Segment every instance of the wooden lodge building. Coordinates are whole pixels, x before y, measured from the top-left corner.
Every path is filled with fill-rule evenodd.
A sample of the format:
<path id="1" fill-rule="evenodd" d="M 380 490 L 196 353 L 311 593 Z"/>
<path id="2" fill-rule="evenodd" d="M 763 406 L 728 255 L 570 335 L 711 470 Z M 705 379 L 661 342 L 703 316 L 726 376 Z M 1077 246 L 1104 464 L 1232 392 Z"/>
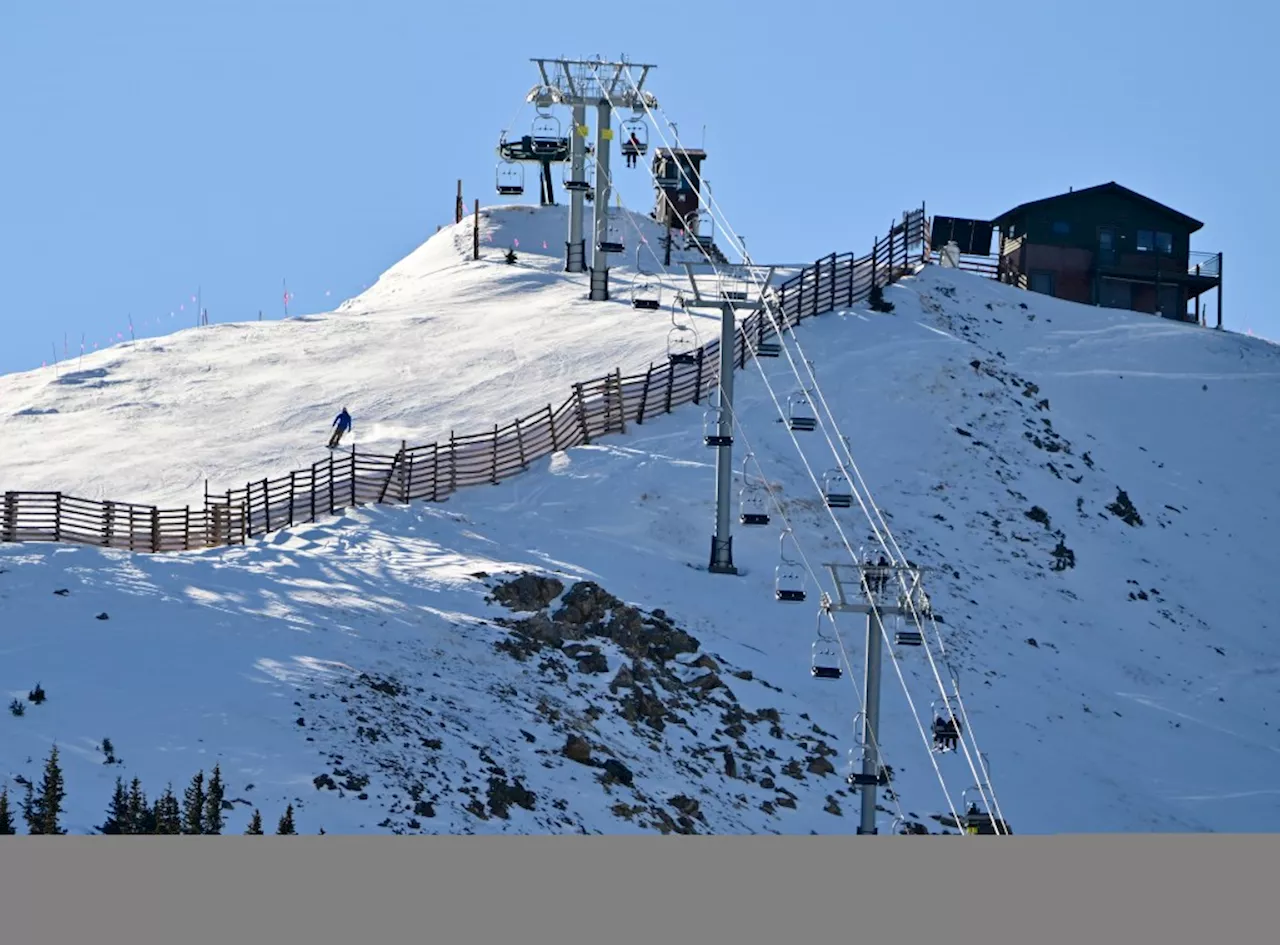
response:
<path id="1" fill-rule="evenodd" d="M 1221 327 L 1222 253 L 1191 252 L 1191 237 L 1204 223 L 1114 182 L 1023 203 L 988 221 L 935 216 L 930 241 L 935 253 L 954 240 L 961 252 L 960 268 L 979 270 L 1003 282 L 1069 301 L 1161 315 L 1173 319 L 1205 324 L 1201 298 L 1212 289 L 1217 291 L 1217 326 Z M 999 233 L 995 261 L 991 260 L 992 233 Z"/>

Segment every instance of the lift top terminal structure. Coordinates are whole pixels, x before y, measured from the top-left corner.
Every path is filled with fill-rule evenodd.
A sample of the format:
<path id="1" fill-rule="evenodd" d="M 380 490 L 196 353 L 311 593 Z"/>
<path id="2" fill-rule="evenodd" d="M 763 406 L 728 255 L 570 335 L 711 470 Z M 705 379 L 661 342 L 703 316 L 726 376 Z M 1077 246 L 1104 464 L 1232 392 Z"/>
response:
<path id="1" fill-rule="evenodd" d="M 571 195 L 565 271 L 580 272 L 587 270 L 587 261 L 583 221 L 586 184 L 584 169 L 587 146 L 586 109 L 593 106 L 597 111 L 596 141 L 594 151 L 593 236 L 590 266 L 590 300 L 609 299 L 608 272 L 610 254 L 621 251 L 618 241 L 610 238 L 609 207 L 611 194 L 610 147 L 614 135 L 611 125 L 612 109 L 630 109 L 637 119 L 658 107 L 657 99 L 642 88 L 653 65 L 594 59 L 533 58 L 542 81 L 529 92 L 528 100 L 540 106 L 561 105 L 572 109 L 572 129 L 569 152 L 570 169 L 565 184 Z"/>

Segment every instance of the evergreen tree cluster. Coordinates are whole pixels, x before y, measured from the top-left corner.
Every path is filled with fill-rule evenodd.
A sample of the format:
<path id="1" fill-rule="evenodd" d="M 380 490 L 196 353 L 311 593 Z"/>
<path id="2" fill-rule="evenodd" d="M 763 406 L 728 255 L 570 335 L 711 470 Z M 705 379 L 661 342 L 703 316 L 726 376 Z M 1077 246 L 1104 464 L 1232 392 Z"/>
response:
<path id="1" fill-rule="evenodd" d="M 195 775 L 179 800 L 170 783 L 155 800 L 149 800 L 137 776 L 127 786 L 122 778 L 117 778 L 105 821 L 97 828 L 102 835 L 220 835 L 225 825 L 224 812 L 225 787 L 219 766 L 215 764 L 207 780 L 203 769 Z M 43 775 L 38 785 L 24 780 L 25 793 L 18 804 L 29 834 L 65 835 L 66 831 L 61 823 L 66 793 L 56 744 L 46 760 Z M 7 787 L 0 787 L 0 835 L 16 835 L 15 819 Z M 276 835 L 296 835 L 293 807 L 290 803 L 276 825 Z M 260 811 L 255 808 L 246 835 L 264 835 L 263 822 Z"/>

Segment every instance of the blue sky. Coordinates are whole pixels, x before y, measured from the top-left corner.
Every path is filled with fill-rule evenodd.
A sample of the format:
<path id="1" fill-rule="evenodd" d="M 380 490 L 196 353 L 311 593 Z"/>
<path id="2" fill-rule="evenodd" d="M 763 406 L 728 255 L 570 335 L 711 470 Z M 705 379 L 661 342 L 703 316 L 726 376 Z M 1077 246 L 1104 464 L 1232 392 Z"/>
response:
<path id="1" fill-rule="evenodd" d="M 206 4 L 152 0 L 13 0 L 0 15 L 1 150 L 0 263 L 0 372 L 39 368 L 42 362 L 129 334 L 149 336 L 194 324 L 197 289 L 213 321 L 282 317 L 285 279 L 292 313 L 324 311 L 359 291 L 452 218 L 455 181 L 462 177 L 466 201 L 494 202 L 495 143 L 537 78 L 530 56 L 619 56 L 657 64 L 649 84 L 688 145 L 707 143 L 707 174 L 720 204 L 757 259 L 792 262 L 865 247 L 903 210 L 926 201 L 930 212 L 988 217 L 1023 201 L 1113 179 L 1206 221 L 1192 248 L 1225 252 L 1226 326 L 1280 339 L 1280 308 L 1271 289 L 1272 223 L 1280 211 L 1274 148 L 1278 115 L 1269 67 L 1280 15 L 1263 2 L 958 3 L 868 4 L 822 0 L 792 7 L 757 2 L 588 6 L 501 2 L 444 5 L 403 0 L 227 0 Z M 653 200 L 644 170 L 618 173 L 626 205 L 647 210 Z M 534 117 L 527 106 L 516 133 Z"/>

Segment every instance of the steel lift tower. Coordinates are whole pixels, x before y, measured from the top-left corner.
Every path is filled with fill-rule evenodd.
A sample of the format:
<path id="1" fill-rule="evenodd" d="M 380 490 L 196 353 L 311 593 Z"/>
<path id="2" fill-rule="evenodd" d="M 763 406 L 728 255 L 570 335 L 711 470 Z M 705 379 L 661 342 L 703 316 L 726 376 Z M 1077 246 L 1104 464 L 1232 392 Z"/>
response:
<path id="1" fill-rule="evenodd" d="M 620 251 L 610 239 L 608 214 L 611 192 L 609 162 L 612 139 L 611 112 L 614 107 L 657 110 L 657 98 L 642 89 L 648 73 L 655 66 L 618 61 L 535 58 L 542 82 L 529 93 L 529 100 L 547 99 L 571 109 L 573 124 L 570 155 L 570 178 L 565 184 L 571 195 L 565 270 L 569 272 L 582 272 L 587 270 L 583 217 L 585 192 L 588 188 L 584 173 L 587 128 L 586 111 L 590 106 L 597 109 L 593 211 L 594 240 L 590 266 L 590 300 L 609 299 L 608 270 L 610 252 Z"/>
<path id="2" fill-rule="evenodd" d="M 712 278 L 700 281 L 691 263 L 684 264 L 693 298 L 686 296 L 684 304 L 688 310 L 705 309 L 719 310 L 721 317 L 717 411 L 715 430 L 708 429 L 703 437 L 706 445 L 717 449 L 716 508 L 716 525 L 712 540 L 708 570 L 713 573 L 734 575 L 738 573 L 732 557 L 731 514 L 733 479 L 733 388 L 738 314 L 743 311 L 748 318 L 765 305 L 764 293 L 756 287 L 763 286 L 766 290 L 773 283 L 774 267 L 746 264 L 721 268 Z"/>

